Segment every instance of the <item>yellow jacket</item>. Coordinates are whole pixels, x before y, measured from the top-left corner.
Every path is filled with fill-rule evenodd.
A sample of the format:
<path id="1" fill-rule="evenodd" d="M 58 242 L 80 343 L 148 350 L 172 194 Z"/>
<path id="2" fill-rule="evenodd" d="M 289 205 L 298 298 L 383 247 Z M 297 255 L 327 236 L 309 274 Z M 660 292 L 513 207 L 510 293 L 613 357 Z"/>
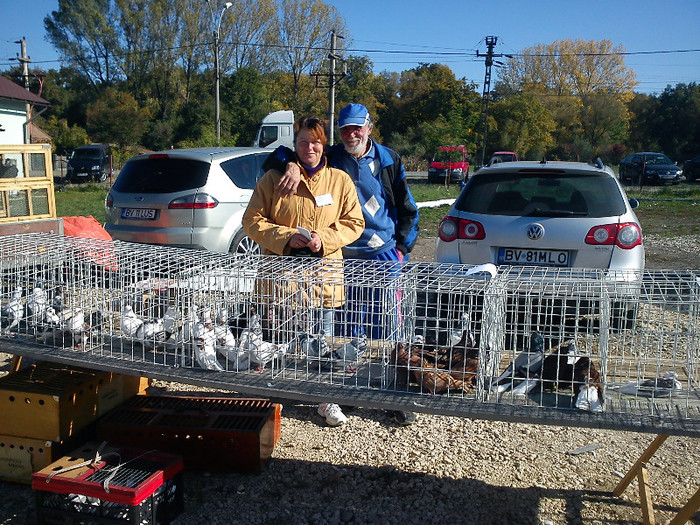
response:
<path id="1" fill-rule="evenodd" d="M 261 246 L 264 254 L 289 255 L 290 251 L 288 243 L 292 236 L 298 233 L 298 225 L 318 234 L 322 242 L 321 256 L 326 259 L 342 259 L 342 248 L 359 238 L 364 229 L 364 220 L 354 183 L 344 171 L 324 166 L 310 179 L 303 173 L 295 196 L 280 198 L 276 186 L 282 174 L 275 170 L 268 171 L 258 182 L 242 219 L 243 228 L 247 235 Z M 323 281 L 323 305 L 329 307 L 341 306 L 344 302 L 344 287 L 342 283 L 342 265 L 335 265 Z M 313 291 L 314 303 L 318 303 L 320 287 Z"/>

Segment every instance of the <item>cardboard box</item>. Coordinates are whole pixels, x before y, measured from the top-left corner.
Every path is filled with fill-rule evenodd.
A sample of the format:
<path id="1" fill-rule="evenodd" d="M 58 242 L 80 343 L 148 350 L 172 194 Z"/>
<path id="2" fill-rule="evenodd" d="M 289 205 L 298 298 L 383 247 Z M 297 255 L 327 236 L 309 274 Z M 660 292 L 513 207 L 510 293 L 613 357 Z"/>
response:
<path id="1" fill-rule="evenodd" d="M 143 389 L 142 378 L 72 367 L 56 363 L 39 362 L 0 378 L 0 434 L 58 442 L 66 440 L 107 412 Z"/>

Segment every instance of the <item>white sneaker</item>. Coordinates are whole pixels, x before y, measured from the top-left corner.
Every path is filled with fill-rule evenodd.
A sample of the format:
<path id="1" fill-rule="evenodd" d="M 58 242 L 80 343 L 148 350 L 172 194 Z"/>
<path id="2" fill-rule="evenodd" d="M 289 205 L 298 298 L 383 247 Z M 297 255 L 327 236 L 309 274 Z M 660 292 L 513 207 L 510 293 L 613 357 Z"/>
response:
<path id="1" fill-rule="evenodd" d="M 346 422 L 347 418 L 343 413 L 339 405 L 332 403 L 323 403 L 318 406 L 318 414 L 325 417 L 326 421 L 329 426 L 339 426 Z"/>

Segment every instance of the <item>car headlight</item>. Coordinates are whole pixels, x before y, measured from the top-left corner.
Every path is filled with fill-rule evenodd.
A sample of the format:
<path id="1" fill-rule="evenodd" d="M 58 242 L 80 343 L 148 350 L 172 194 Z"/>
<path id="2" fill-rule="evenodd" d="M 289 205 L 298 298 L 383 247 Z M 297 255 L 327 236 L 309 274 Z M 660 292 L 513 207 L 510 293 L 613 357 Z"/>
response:
<path id="1" fill-rule="evenodd" d="M 96 171 L 97 171 L 101 168 L 100 167 L 99 165 L 93 165 L 92 167 L 91 165 L 91 170 Z"/>
<path id="2" fill-rule="evenodd" d="M 461 168 L 454 168 L 453 171 L 454 172 L 462 173 L 463 171 L 463 169 Z"/>

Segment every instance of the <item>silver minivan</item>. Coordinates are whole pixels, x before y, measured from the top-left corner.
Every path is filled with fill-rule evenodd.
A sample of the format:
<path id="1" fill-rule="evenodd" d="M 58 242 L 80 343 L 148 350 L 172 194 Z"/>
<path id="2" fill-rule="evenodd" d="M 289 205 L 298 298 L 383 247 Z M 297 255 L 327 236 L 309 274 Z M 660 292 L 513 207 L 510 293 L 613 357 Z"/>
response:
<path id="1" fill-rule="evenodd" d="M 241 228 L 241 219 L 257 182 L 263 174 L 262 165 L 272 149 L 222 147 L 168 150 L 136 156 L 126 162 L 106 198 L 106 229 L 113 239 L 139 243 L 168 245 L 172 246 L 242 254 L 259 253 L 259 246 L 247 237 Z"/>

